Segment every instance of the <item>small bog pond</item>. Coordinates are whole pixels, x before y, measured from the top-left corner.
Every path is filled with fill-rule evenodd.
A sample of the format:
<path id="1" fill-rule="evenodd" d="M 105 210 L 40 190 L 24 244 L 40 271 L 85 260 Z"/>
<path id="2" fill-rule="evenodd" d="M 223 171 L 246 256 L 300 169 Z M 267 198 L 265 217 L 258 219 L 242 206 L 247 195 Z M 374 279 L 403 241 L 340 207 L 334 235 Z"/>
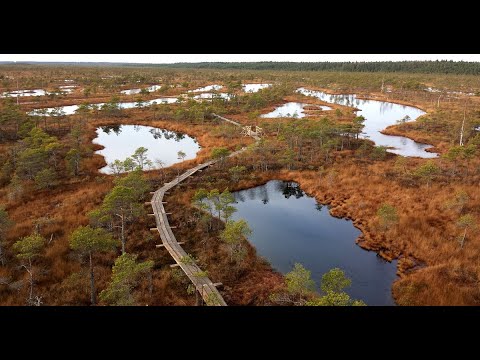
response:
<path id="1" fill-rule="evenodd" d="M 136 89 L 132 89 L 122 90 L 121 92 L 122 94 L 131 95 L 138 94 L 140 93 L 142 89 L 138 88 L 134 88 Z M 154 92 L 160 89 L 161 87 L 161 85 L 153 85 L 151 86 L 146 88 L 145 90 L 149 92 Z"/>
<path id="2" fill-rule="evenodd" d="M 336 267 L 342 268 L 352 281 L 352 285 L 345 290 L 354 298 L 363 300 L 368 305 L 394 305 L 391 290 L 392 283 L 396 277 L 396 261 L 387 262 L 372 252 L 361 249 L 354 241 L 362 232 L 353 226 L 352 221 L 336 218 L 330 215 L 328 207 L 318 204 L 314 198 L 306 195 L 295 182 L 288 182 L 273 180 L 264 185 L 234 193 L 237 211 L 233 216 L 234 220 L 245 219 L 253 231 L 250 240 L 257 250 L 257 254 L 267 259 L 274 268 L 284 274 L 292 270 L 294 263 L 298 262 L 311 271 L 312 277 L 319 287 L 322 274 Z"/>
<path id="3" fill-rule="evenodd" d="M 95 152 L 103 156 L 108 164 L 118 159 L 122 161 L 131 156 L 137 148 L 144 147 L 148 149 L 147 158 L 152 161 L 153 166 L 148 169 L 157 169 L 161 167 L 156 161 L 158 159 L 162 161 L 164 167 L 169 166 L 182 161 L 177 155 L 178 151 L 183 151 L 186 155 L 185 160 L 194 159 L 200 147 L 195 139 L 185 134 L 147 126 L 129 125 L 117 125 L 113 126 L 105 126 L 97 128 L 97 136 L 92 142 L 105 146 L 105 148 Z M 99 170 L 102 173 L 109 174 L 113 173 L 108 165 Z"/>
<path id="4" fill-rule="evenodd" d="M 43 115 L 40 111 L 45 110 L 46 111 L 45 115 L 47 116 L 70 115 L 74 115 L 79 108 L 79 105 L 70 105 L 66 106 L 54 107 L 51 108 L 35 109 L 27 114 L 37 116 Z M 155 99 L 142 102 L 143 107 L 147 107 L 153 105 L 154 102 L 159 105 L 164 104 L 171 104 L 177 102 L 178 98 L 174 97 L 163 97 L 161 98 Z M 119 102 L 118 104 L 120 108 L 125 109 L 129 109 L 137 107 L 138 102 Z M 89 104 L 90 107 L 95 106 L 99 109 L 106 103 L 98 103 L 94 104 Z"/>
<path id="5" fill-rule="evenodd" d="M 273 84 L 266 83 L 262 83 L 256 84 L 258 83 L 253 84 L 244 84 L 243 87 L 244 92 L 248 92 L 252 93 L 257 92 L 261 89 L 263 89 L 271 86 Z"/>
<path id="6" fill-rule="evenodd" d="M 380 131 L 391 125 L 395 125 L 399 120 L 407 118 L 407 121 L 413 121 L 426 112 L 414 107 L 383 101 L 358 99 L 355 94 L 339 95 L 334 95 L 319 91 L 309 90 L 304 88 L 300 88 L 296 91 L 307 96 L 312 96 L 329 103 L 333 103 L 358 108 L 357 115 L 361 115 L 365 117 L 364 128 L 361 137 L 372 140 L 378 146 L 392 147 L 386 151 L 404 156 L 427 158 L 434 158 L 438 156 L 438 153 L 426 152 L 425 150 L 432 147 L 431 145 L 416 142 L 411 139 L 401 136 L 394 136 L 382 134 Z"/>
<path id="7" fill-rule="evenodd" d="M 3 98 L 8 97 L 20 97 L 39 96 L 43 96 L 47 94 L 46 90 L 40 89 L 35 89 L 31 90 L 18 90 L 7 92 L 3 92 L 0 96 L 1 97 Z"/>
<path id="8" fill-rule="evenodd" d="M 312 104 L 303 103 L 295 102 L 288 102 L 278 107 L 273 111 L 269 113 L 260 115 L 263 118 L 272 118 L 289 117 L 302 118 L 306 116 L 304 109 L 307 106 L 318 109 L 325 110 L 331 110 L 331 107 Z"/>
<path id="9" fill-rule="evenodd" d="M 24 90 L 18 90 L 7 92 L 3 92 L 0 96 L 1 98 L 10 97 L 15 97 L 13 98 L 19 97 L 42 96 L 53 94 L 57 94 L 60 92 L 67 93 L 72 93 L 73 89 L 77 87 L 76 85 L 68 85 L 64 86 L 58 86 L 59 92 L 55 92 L 55 91 L 50 92 L 42 89 Z"/>
<path id="10" fill-rule="evenodd" d="M 205 99 L 220 98 L 228 100 L 230 100 L 230 95 L 226 93 L 202 93 L 197 95 L 196 96 L 195 94 L 194 99 Z"/>
<path id="11" fill-rule="evenodd" d="M 221 89 L 224 87 L 221 85 L 212 84 L 214 85 L 210 85 L 203 87 L 192 90 L 187 91 L 190 92 L 206 92 L 214 90 L 216 91 Z"/>

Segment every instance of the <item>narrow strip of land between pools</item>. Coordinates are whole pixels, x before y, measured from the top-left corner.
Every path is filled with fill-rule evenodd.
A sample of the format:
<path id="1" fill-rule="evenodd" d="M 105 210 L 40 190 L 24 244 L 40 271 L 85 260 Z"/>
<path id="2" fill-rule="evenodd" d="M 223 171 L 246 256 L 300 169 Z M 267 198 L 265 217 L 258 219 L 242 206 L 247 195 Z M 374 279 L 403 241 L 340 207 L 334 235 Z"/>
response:
<path id="1" fill-rule="evenodd" d="M 163 203 L 163 198 L 166 192 L 174 187 L 197 172 L 214 164 L 219 160 L 213 159 L 188 170 L 168 183 L 165 183 L 161 188 L 154 192 L 151 202 L 156 223 L 156 228 L 160 235 L 163 245 L 169 252 L 177 264 L 187 276 L 193 284 L 207 305 L 220 306 L 228 306 L 214 284 L 208 277 L 203 275 L 201 268 L 193 261 L 185 261 L 190 258 L 175 237 L 170 226 Z M 230 123 L 241 128 L 241 124 L 215 114 L 212 116 Z M 229 156 L 235 156 L 246 150 L 246 147 L 241 149 L 230 154 Z M 250 134 L 257 141 L 261 140 L 258 135 Z"/>

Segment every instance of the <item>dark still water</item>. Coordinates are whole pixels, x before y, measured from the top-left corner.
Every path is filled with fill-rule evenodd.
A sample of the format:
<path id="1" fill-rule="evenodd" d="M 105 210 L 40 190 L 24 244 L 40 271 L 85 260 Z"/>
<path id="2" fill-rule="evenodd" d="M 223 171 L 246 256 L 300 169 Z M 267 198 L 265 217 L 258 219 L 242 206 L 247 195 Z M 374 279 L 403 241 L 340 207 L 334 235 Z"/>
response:
<path id="1" fill-rule="evenodd" d="M 304 194 L 297 183 L 274 180 L 264 185 L 234 193 L 237 202 L 236 207 L 238 211 L 233 216 L 234 220 L 245 219 L 253 231 L 250 240 L 257 250 L 257 254 L 267 259 L 274 268 L 284 274 L 291 270 L 296 261 L 312 272 L 312 276 L 319 288 L 322 274 L 335 267 L 341 268 L 352 281 L 352 285 L 346 290 L 353 298 L 363 300 L 368 305 L 395 305 L 391 293 L 391 286 L 396 277 L 396 261 L 390 263 L 385 261 L 372 252 L 365 251 L 355 244 L 355 239 L 362 233 L 348 220 L 336 218 L 330 215 L 328 207 L 317 204 L 315 199 Z"/>

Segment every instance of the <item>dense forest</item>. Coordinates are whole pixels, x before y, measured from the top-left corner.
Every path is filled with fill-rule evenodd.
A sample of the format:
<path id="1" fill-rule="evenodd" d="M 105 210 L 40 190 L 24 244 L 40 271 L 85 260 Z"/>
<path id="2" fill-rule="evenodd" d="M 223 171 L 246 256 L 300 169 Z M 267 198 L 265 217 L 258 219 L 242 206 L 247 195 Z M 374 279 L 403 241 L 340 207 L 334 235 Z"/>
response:
<path id="1" fill-rule="evenodd" d="M 458 74 L 476 75 L 480 74 L 480 63 L 476 62 L 466 62 L 462 61 L 458 62 L 444 60 L 440 61 L 406 61 L 394 62 L 390 61 L 372 62 L 268 62 L 212 62 L 190 63 L 158 64 L 159 67 L 174 68 L 200 68 L 217 69 L 274 70 L 297 71 L 337 71 L 360 72 L 392 72 L 425 73 Z"/>
<path id="2" fill-rule="evenodd" d="M 159 64 L 119 63 L 111 63 L 91 62 L 81 63 L 82 67 L 98 67 L 102 68 L 115 67 L 125 68 L 129 67 L 134 68 L 146 68 L 144 67 L 175 69 L 212 69 L 235 70 L 262 70 L 285 71 L 320 71 L 343 72 L 390 72 L 428 74 L 445 74 L 476 75 L 480 75 L 480 63 L 476 62 L 438 60 L 436 61 L 399 61 L 395 62 L 391 61 L 365 62 L 274 62 L 270 61 L 258 62 L 210 62 Z M 61 62 L 57 63 L 51 62 L 0 62 L 0 64 L 6 65 L 25 66 L 31 65 L 36 66 L 79 66 L 80 64 L 68 62 Z"/>

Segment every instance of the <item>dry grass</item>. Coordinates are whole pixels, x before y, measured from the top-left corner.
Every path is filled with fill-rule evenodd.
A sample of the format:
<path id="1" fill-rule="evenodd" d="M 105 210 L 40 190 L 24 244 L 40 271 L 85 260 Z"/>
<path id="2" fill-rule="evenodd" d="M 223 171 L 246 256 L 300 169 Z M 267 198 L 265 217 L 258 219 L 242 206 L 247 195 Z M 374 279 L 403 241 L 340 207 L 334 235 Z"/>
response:
<path id="1" fill-rule="evenodd" d="M 66 280 L 73 274 L 83 269 L 77 257 L 70 251 L 68 244 L 69 235 L 78 226 L 88 224 L 87 213 L 101 204 L 104 197 L 113 186 L 112 176 L 98 174 L 98 169 L 106 165 L 103 156 L 94 154 L 83 161 L 83 175 L 76 179 L 63 179 L 59 185 L 50 190 L 39 191 L 34 189 L 32 184 L 27 185 L 21 199 L 14 200 L 8 199 L 6 188 L 0 189 L 0 203 L 4 204 L 15 224 L 8 235 L 6 243 L 7 250 L 19 238 L 30 234 L 33 230 L 35 221 L 40 218 L 48 218 L 48 223 L 40 229 L 42 234 L 50 241 L 42 257 L 34 261 L 38 276 L 36 285 L 38 293 L 42 295 L 44 303 L 49 305 L 74 304 L 87 305 L 89 301 L 89 292 L 83 291 L 78 279 L 74 281 Z M 216 121 L 210 121 L 203 124 L 195 124 L 179 121 L 153 120 L 149 111 L 135 109 L 128 112 L 128 116 L 120 119 L 99 118 L 86 121 L 85 143 L 90 143 L 96 136 L 95 130 L 98 126 L 119 124 L 146 125 L 187 133 L 197 139 L 202 148 L 196 158 L 173 166 L 162 171 L 167 179 L 176 176 L 176 168 L 185 170 L 209 157 L 212 147 L 224 146 L 233 150 L 238 146 L 248 145 L 252 139 L 238 137 L 226 140 L 218 132 L 218 125 Z M 194 299 L 187 295 L 185 288 L 181 288 L 171 278 L 168 266 L 171 262 L 170 256 L 156 249 L 154 245 L 159 239 L 153 241 L 147 218 L 131 226 L 127 251 L 138 253 L 141 259 L 154 259 L 156 264 L 153 296 L 141 295 L 141 301 L 154 305 L 194 305 Z M 96 269 L 97 287 L 100 292 L 106 285 L 110 277 L 115 254 L 96 255 Z M 28 290 L 25 284 L 20 290 L 14 290 L 12 286 L 0 285 L 1 305 L 24 305 Z M 1 269 L 0 277 L 8 277 L 10 283 L 26 279 L 26 274 L 18 269 L 19 262 L 10 251 L 7 251 L 9 266 Z M 160 184 L 160 171 L 151 171 L 146 173 L 146 177 L 153 183 L 152 191 Z M 92 151 L 101 149 L 101 145 L 91 144 Z M 6 149 L 13 144 L 1 144 Z M 72 123 L 78 119 L 73 116 Z"/>
<path id="2" fill-rule="evenodd" d="M 352 218 L 363 234 L 357 241 L 362 247 L 375 251 L 387 259 L 399 258 L 399 280 L 393 284 L 393 294 L 399 305 L 478 305 L 480 301 L 480 241 L 478 233 L 470 233 L 462 250 L 457 240 L 460 231 L 455 224 L 460 214 L 444 206 L 458 189 L 466 191 L 471 198 L 464 211 L 473 214 L 480 224 L 480 197 L 478 190 L 480 161 L 477 157 L 462 169 L 463 174 L 468 169 L 469 176 L 450 178 L 445 174 L 429 186 L 424 184 L 407 187 L 394 175 L 394 155 L 381 162 L 359 161 L 347 151 L 337 155 L 334 164 L 329 166 L 326 176 L 312 170 L 252 172 L 237 184 L 232 184 L 225 170 L 214 167 L 189 180 L 186 185 L 175 189 L 167 198 L 167 211 L 172 211 L 171 224 L 178 226 L 175 233 L 179 241 L 186 241 L 185 249 L 199 258 L 202 269 L 207 270 L 212 280 L 224 283 L 223 293 L 228 304 L 239 305 L 257 305 L 266 303 L 270 293 L 282 286 L 282 277 L 258 257 L 251 246 L 243 267 L 237 268 L 229 262 L 227 254 L 216 233 L 206 234 L 195 220 L 196 211 L 189 204 L 195 189 L 208 183 L 223 189 L 237 190 L 258 185 L 272 179 L 296 180 L 303 189 L 322 203 L 330 203 L 333 216 Z M 37 289 L 47 305 L 89 305 L 88 278 L 74 275 L 86 268 L 68 248 L 68 238 L 73 229 L 88 222 L 86 213 L 100 204 L 104 196 L 112 187 L 112 177 L 99 174 L 97 170 L 106 165 L 102 156 L 94 155 L 83 162 L 84 172 L 79 179 L 64 180 L 51 191 L 35 191 L 30 183 L 22 200 L 8 200 L 6 188 L 0 189 L 0 203 L 4 204 L 15 223 L 7 238 L 7 248 L 20 237 L 31 234 L 35 219 L 47 216 L 51 221 L 40 230 L 47 239 L 54 235 L 43 256 L 35 261 L 37 275 Z M 233 135 L 224 124 L 213 120 L 198 124 L 166 119 L 154 120 L 150 110 L 133 109 L 126 111 L 127 116 L 119 119 L 90 117 L 86 123 L 85 143 L 90 143 L 95 136 L 95 129 L 100 125 L 131 124 L 154 126 L 187 133 L 197 138 L 202 147 L 196 159 L 172 166 L 163 172 L 151 171 L 146 173 L 153 190 L 160 185 L 162 176 L 168 180 L 176 175 L 176 169 L 186 169 L 208 158 L 212 147 L 225 146 L 231 149 L 251 143 L 251 139 Z M 152 225 L 152 218 L 145 218 L 129 227 L 127 250 L 139 254 L 140 259 L 154 259 L 155 265 L 152 296 L 145 280 L 140 287 L 140 304 L 159 305 L 194 305 L 195 297 L 186 293 L 186 283 L 173 275 L 169 265 L 172 260 L 167 253 L 154 247 L 160 238 L 148 230 Z M 405 104 L 414 104 L 430 112 L 425 117 L 435 120 L 428 127 L 420 127 L 416 122 L 388 128 L 384 133 L 404 135 L 418 141 L 434 144 L 436 151 L 445 152 L 453 142 L 462 112 L 462 102 L 453 100 L 443 102 L 437 110 L 434 95 L 399 91 L 389 94 L 372 93 L 370 88 L 356 93 Z M 0 277 L 8 284 L 0 283 L 0 304 L 5 305 L 24 305 L 27 291 L 26 283 L 20 286 L 26 275 L 18 266 L 19 262 L 8 250 L 8 267 L 0 267 Z M 220 82 L 230 72 L 186 71 L 180 77 L 172 75 L 172 81 L 187 81 L 189 88 Z M 400 219 L 399 225 L 385 231 L 378 226 L 376 211 L 383 202 L 389 202 L 397 208 Z M 75 104 L 81 102 L 104 102 L 115 92 L 101 90 L 87 99 L 77 92 L 57 101 L 41 101 L 41 106 Z M 100 292 L 108 283 L 115 254 L 96 255 L 97 288 Z M 283 100 L 319 104 L 323 102 L 293 94 Z M 259 121 L 244 114 L 228 116 L 245 124 L 253 124 Z M 469 106 L 469 116 L 473 117 L 480 100 L 474 97 Z M 334 121 L 348 120 L 352 112 L 343 107 L 327 104 L 335 109 L 340 108 L 346 117 Z M 409 159 L 409 170 L 424 163 L 422 159 Z M 273 74 L 263 73 L 269 81 L 283 78 L 282 72 Z M 348 89 L 347 85 L 328 83 L 328 87 Z M 0 152 L 5 152 L 13 144 L 1 143 Z M 444 168 L 451 166 L 440 159 L 435 161 Z M 443 76 L 438 83 L 448 83 L 452 78 Z M 158 72 L 147 72 L 152 79 L 160 77 Z M 322 112 L 307 110 L 311 115 L 324 116 Z M 185 89 L 173 89 L 167 94 L 174 95 Z M 357 79 L 365 79 L 368 74 L 354 74 Z M 133 96 L 123 96 L 120 101 L 132 101 Z M 235 159 L 246 165 L 250 165 L 248 159 Z M 125 84 L 120 88 L 134 88 L 136 84 Z M 152 94 L 141 98 L 145 100 L 160 96 Z M 26 105 L 24 109 L 37 107 L 39 103 Z M 274 106 L 263 109 L 262 113 L 273 110 Z M 327 81 L 330 75 L 323 74 L 324 79 L 317 82 Z M 26 77 L 35 73 L 24 69 Z M 58 76 L 69 77 L 61 71 Z M 81 117 L 71 117 L 74 122 Z M 93 151 L 101 146 L 93 145 Z M 315 88 L 306 82 L 306 87 Z"/>

